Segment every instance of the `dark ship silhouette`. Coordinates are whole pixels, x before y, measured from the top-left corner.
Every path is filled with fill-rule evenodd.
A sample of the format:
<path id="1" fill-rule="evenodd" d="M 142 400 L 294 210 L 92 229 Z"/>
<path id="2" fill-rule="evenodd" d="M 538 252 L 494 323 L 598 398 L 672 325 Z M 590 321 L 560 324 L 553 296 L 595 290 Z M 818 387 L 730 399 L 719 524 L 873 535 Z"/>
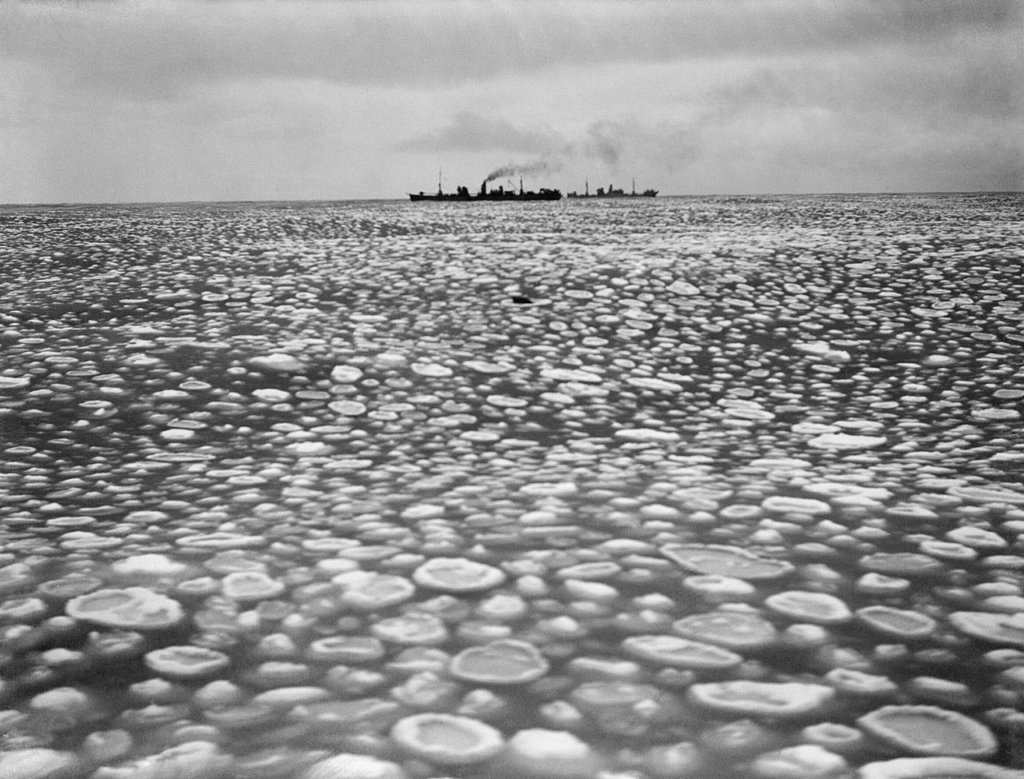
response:
<path id="1" fill-rule="evenodd" d="M 590 194 L 589 189 L 589 181 L 585 183 L 586 188 L 584 194 L 579 194 L 575 191 L 567 193 L 566 197 L 575 199 L 592 198 L 655 197 L 659 190 L 651 189 L 647 189 L 640 193 L 636 192 L 635 182 L 634 178 L 632 191 L 628 194 L 621 188 L 616 189 L 612 184 L 606 189 L 602 188 L 598 188 L 595 194 Z"/>
<path id="2" fill-rule="evenodd" d="M 430 194 L 422 192 L 416 193 L 409 193 L 410 200 L 417 201 L 552 201 L 561 199 L 562 195 L 561 191 L 557 189 L 542 188 L 538 191 L 528 191 L 524 190 L 521 177 L 518 192 L 513 188 L 506 189 L 502 186 L 492 190 L 488 190 L 488 180 L 484 181 L 481 185 L 478 193 L 472 194 L 467 187 L 461 186 L 457 187 L 455 193 L 447 193 L 443 192 L 439 175 L 437 194 Z"/>

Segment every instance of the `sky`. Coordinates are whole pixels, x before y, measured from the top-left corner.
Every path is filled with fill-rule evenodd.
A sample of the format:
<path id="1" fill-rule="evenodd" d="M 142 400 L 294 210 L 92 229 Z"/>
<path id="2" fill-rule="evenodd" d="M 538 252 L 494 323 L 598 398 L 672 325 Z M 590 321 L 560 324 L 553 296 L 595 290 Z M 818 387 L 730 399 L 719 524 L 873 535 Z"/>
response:
<path id="1" fill-rule="evenodd" d="M 658 189 L 663 195 L 822 192 L 1018 191 L 1024 187 L 1024 5 L 1020 0 L 319 0 L 153 0 L 77 2 L 0 0 L 0 203 L 403 198 L 406 192 L 436 189 L 440 170 L 446 191 L 463 184 L 475 190 L 486 176 L 501 168 L 517 171 L 496 179 L 568 190 L 610 185 Z"/>

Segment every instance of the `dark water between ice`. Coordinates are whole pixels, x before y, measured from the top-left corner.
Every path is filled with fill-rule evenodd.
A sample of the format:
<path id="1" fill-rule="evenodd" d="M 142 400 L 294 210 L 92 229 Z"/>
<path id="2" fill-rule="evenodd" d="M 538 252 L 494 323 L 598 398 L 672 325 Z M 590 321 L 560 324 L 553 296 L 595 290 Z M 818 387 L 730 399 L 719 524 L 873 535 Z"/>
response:
<path id="1" fill-rule="evenodd" d="M 1024 749 L 1024 195 L 698 198 L 521 204 L 308 203 L 0 208 L 0 777 L 194 777 L 669 777 L 1018 776 Z"/>

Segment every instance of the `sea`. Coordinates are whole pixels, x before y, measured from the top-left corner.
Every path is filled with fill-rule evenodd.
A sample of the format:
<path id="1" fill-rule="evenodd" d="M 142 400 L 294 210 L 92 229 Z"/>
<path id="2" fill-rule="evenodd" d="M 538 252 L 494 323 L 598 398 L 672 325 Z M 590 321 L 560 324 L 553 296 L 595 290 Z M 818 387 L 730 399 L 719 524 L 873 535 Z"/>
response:
<path id="1" fill-rule="evenodd" d="M 0 206 L 0 777 L 138 778 L 559 779 L 1022 777 L 1024 766 L 1024 198 L 1020 193 L 627 198 L 530 203 L 279 202 Z"/>

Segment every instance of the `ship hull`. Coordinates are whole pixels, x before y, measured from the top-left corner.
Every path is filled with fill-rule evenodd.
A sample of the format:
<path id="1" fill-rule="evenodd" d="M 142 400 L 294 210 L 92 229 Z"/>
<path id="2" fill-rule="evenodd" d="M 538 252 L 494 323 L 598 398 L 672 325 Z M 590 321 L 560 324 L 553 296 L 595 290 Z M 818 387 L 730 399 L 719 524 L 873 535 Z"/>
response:
<path id="1" fill-rule="evenodd" d="M 503 193 L 497 192 L 491 192 L 481 195 L 436 194 L 416 193 L 409 193 L 410 200 L 414 202 L 428 201 L 433 202 L 508 202 L 531 201 L 557 201 L 563 196 L 559 190 L 543 190 L 539 192 L 507 192 Z"/>
<path id="2" fill-rule="evenodd" d="M 573 193 L 569 193 L 566 197 L 570 199 L 609 199 L 652 198 L 657 196 L 658 191 L 649 191 L 651 192 L 635 193 L 611 194 L 598 195 L 594 194 L 589 195 L 585 194 L 582 195 Z"/>

